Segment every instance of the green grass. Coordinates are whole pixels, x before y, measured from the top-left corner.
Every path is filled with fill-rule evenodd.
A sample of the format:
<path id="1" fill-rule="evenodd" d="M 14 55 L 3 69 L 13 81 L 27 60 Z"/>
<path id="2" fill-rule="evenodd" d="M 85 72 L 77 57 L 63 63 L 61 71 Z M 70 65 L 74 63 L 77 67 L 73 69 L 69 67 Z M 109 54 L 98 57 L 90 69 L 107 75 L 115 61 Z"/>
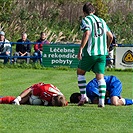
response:
<path id="1" fill-rule="evenodd" d="M 0 105 L 0 132 L 3 133 L 113 133 L 129 133 L 133 132 L 133 105 L 129 106 L 120 106 L 118 107 L 106 105 L 106 108 L 98 108 L 97 105 L 91 104 L 87 104 L 82 107 L 79 107 L 75 104 L 70 104 L 66 107 L 52 107 L 36 106 L 24 105 L 20 106 L 8 105 Z M 69 102 L 69 98 L 72 93 L 77 91 L 78 92 L 76 71 L 72 69 L 68 70 L 64 70 L 52 69 L 47 70 L 25 69 L 17 69 L 1 68 L 0 73 L 0 79 L 1 77 L 0 86 L 0 95 L 4 96 L 11 95 L 15 96 L 19 95 L 21 91 L 22 91 L 31 85 L 38 82 L 52 83 L 53 85 L 57 86 L 66 97 Z M 105 75 L 115 75 L 121 80 L 123 85 L 123 89 L 122 96 L 126 98 L 133 98 L 132 76 L 132 72 L 115 72 L 107 71 Z M 87 73 L 86 77 L 87 81 L 91 80 L 94 76 L 93 72 Z"/>

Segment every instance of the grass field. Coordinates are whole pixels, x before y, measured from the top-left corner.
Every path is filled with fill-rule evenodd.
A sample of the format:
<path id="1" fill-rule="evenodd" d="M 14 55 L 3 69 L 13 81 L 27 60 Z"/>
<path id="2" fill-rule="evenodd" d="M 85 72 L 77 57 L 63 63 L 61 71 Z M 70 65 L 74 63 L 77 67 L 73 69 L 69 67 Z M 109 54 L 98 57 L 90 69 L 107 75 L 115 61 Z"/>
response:
<path id="1" fill-rule="evenodd" d="M 98 108 L 97 105 L 91 104 L 87 104 L 82 107 L 78 107 L 78 106 L 74 104 L 70 104 L 66 107 L 52 107 L 36 106 L 24 105 L 20 106 L 10 105 L 0 105 L 0 133 L 129 133 L 133 132 L 133 105 L 129 106 L 120 106 L 118 107 L 106 105 L 106 108 Z M 38 82 L 52 83 L 53 85 L 57 86 L 66 97 L 69 102 L 70 95 L 74 92 L 78 92 L 79 90 L 77 86 L 77 82 L 76 71 L 72 69 L 68 70 L 69 71 L 63 70 L 51 69 L 47 70 L 25 69 L 13 69 L 5 68 L 0 70 L 0 95 L 5 96 L 10 95 L 15 96 L 19 95 L 21 91 L 22 91 L 31 85 Z M 133 85 L 132 87 L 133 80 L 133 76 L 131 72 L 115 72 L 108 71 L 105 75 L 115 75 L 121 80 L 123 85 L 123 89 L 122 96 L 126 98 L 133 98 Z M 87 73 L 86 78 L 88 82 L 90 80 L 95 77 L 93 73 Z"/>

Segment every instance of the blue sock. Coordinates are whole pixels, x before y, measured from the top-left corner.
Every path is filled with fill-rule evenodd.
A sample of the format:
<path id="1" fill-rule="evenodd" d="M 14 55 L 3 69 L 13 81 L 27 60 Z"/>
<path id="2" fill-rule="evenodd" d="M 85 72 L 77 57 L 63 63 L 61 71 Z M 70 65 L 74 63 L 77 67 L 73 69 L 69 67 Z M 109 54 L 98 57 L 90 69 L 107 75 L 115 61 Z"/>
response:
<path id="1" fill-rule="evenodd" d="M 105 102 L 105 103 L 110 105 L 111 104 L 111 100 L 110 99 L 106 99 Z"/>
<path id="2" fill-rule="evenodd" d="M 133 103 L 133 99 L 125 99 L 125 105 L 132 105 Z"/>

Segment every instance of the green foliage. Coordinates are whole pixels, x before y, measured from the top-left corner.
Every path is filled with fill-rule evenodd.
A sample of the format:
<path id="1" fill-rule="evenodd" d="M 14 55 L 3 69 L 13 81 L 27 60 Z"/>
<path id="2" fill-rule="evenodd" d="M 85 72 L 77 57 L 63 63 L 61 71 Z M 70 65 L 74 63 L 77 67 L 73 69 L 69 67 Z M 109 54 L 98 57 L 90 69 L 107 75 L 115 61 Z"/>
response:
<path id="1" fill-rule="evenodd" d="M 13 1 L 15 0 L 1 0 L 0 3 L 0 21 L 4 21 L 5 22 L 10 20 L 11 16 L 12 9 L 14 8 L 13 5 Z"/>
<path id="2" fill-rule="evenodd" d="M 20 33 L 25 32 L 29 33 L 28 34 L 28 38 L 32 41 L 36 41 L 38 38 L 41 31 L 45 31 L 48 36 L 49 41 L 53 42 L 57 42 L 62 41 L 67 42 L 80 43 L 81 38 L 81 34 L 80 27 L 79 28 L 80 21 L 79 19 L 82 14 L 82 7 L 85 2 L 88 2 L 85 0 L 49 0 L 51 1 L 45 0 L 41 1 L 43 0 L 34 1 L 30 0 L 25 2 L 20 0 L 16 1 L 12 0 L 1 0 L 0 5 L 0 29 L 5 31 L 6 35 L 6 38 L 13 42 L 13 41 L 16 42 L 20 37 Z M 113 3 L 115 6 L 115 2 L 107 0 L 91 0 L 92 2 L 95 6 L 97 15 L 105 20 L 108 24 L 111 30 L 116 34 L 118 39 L 118 43 L 122 43 L 131 44 L 133 41 L 132 37 L 133 35 L 132 29 L 133 27 L 132 23 L 133 21 L 133 15 L 132 10 L 128 11 L 129 10 L 125 8 L 131 5 L 129 1 L 125 2 L 124 9 L 119 10 L 119 7 L 115 7 L 115 12 L 111 12 L 111 8 L 114 8 Z M 124 16 L 123 10 L 125 10 L 126 14 Z M 118 3 L 119 5 L 119 1 L 115 1 Z M 112 5 L 109 3 L 112 2 Z"/>
<path id="3" fill-rule="evenodd" d="M 28 64 L 24 62 L 19 62 L 21 63 L 12 64 L 8 63 L 6 64 L 0 63 L 0 67 L 1 69 L 5 68 L 20 69 L 20 68 L 23 69 L 31 69 L 35 70 L 33 69 L 46 70 L 60 70 L 71 71 L 75 70 L 76 72 L 76 68 L 72 68 L 65 66 L 51 67 L 45 67 L 39 63 L 32 63 L 32 62 L 29 64 Z M 120 72 L 133 72 L 133 69 L 120 69 L 110 68 L 106 68 L 106 71 L 109 72 L 113 72 L 117 71 Z"/>
<path id="4" fill-rule="evenodd" d="M 133 27 L 132 21 L 133 23 L 133 15 L 130 11 L 127 15 L 128 16 L 123 17 L 122 13 L 118 11 L 118 13 L 117 11 L 114 15 L 113 13 L 111 17 L 111 22 L 110 24 L 112 28 L 112 32 L 113 31 L 116 33 L 118 40 L 119 43 L 123 43 L 125 44 L 127 43 L 132 44 L 133 40 L 133 38 L 130 36 L 133 36 L 132 25 Z"/>
<path id="5" fill-rule="evenodd" d="M 109 17 L 107 4 L 106 4 L 104 0 L 95 0 L 94 2 L 95 10 L 96 8 L 96 13 L 95 14 L 100 17 L 107 21 L 108 21 Z"/>
<path id="6" fill-rule="evenodd" d="M 0 132 L 3 133 L 58 133 L 89 133 L 129 133 L 133 132 L 132 125 L 132 107 L 133 105 L 129 106 L 118 106 L 118 107 L 106 105 L 105 108 L 98 108 L 97 105 L 91 104 L 86 104 L 82 107 L 80 107 L 75 104 L 70 104 L 66 107 L 51 107 L 37 106 L 23 105 L 19 106 L 9 105 L 0 105 L 1 110 L 0 117 L 1 118 L 0 125 Z M 70 95 L 74 92 L 78 92 L 76 70 L 69 71 L 59 70 L 52 70 L 20 69 L 13 69 L 5 68 L 0 70 L 1 83 L 0 85 L 1 91 L 1 95 L 4 96 L 8 95 L 17 96 L 25 89 L 35 83 L 42 82 L 51 83 L 59 88 L 66 97 L 69 102 Z M 118 77 L 122 81 L 123 85 L 123 89 L 122 96 L 128 98 L 132 98 L 132 81 L 131 83 L 132 73 L 130 72 L 106 72 L 106 75 L 114 75 Z M 86 75 L 88 81 L 95 77 L 94 76 L 93 72 Z M 126 79 L 124 78 L 126 74 Z"/>
<path id="7" fill-rule="evenodd" d="M 106 71 L 112 71 L 113 73 L 113 71 L 126 72 L 133 72 L 133 69 L 126 69 L 128 68 L 124 69 L 120 69 L 110 68 L 106 68 Z"/>

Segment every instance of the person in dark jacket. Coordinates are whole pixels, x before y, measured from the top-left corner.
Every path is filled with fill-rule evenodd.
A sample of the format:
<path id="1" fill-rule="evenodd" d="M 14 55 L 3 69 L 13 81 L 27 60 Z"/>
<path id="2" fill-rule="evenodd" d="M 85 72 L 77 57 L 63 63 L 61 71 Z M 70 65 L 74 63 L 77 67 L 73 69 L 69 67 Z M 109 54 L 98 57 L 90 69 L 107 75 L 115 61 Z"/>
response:
<path id="1" fill-rule="evenodd" d="M 26 33 L 22 33 L 22 35 L 21 39 L 18 40 L 16 45 L 16 49 L 15 56 L 22 56 L 20 57 L 26 56 L 30 56 L 31 48 L 30 40 L 28 39 L 27 38 L 27 34 Z M 26 62 L 29 63 L 30 59 L 31 58 L 26 58 Z M 18 61 L 17 60 L 17 58 L 14 58 L 14 62 Z"/>

